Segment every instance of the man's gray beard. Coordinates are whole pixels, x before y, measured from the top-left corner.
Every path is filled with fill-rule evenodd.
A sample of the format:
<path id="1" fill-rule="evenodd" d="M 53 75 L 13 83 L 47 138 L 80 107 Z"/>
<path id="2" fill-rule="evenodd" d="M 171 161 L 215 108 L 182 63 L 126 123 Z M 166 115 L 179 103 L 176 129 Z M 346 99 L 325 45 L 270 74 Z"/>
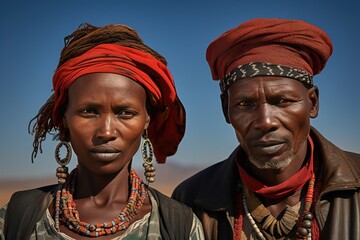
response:
<path id="1" fill-rule="evenodd" d="M 289 156 L 284 159 L 275 161 L 269 161 L 265 162 L 259 161 L 251 156 L 249 157 L 249 161 L 256 167 L 259 169 L 265 169 L 280 170 L 286 168 L 292 162 L 294 155 L 292 152 Z"/>

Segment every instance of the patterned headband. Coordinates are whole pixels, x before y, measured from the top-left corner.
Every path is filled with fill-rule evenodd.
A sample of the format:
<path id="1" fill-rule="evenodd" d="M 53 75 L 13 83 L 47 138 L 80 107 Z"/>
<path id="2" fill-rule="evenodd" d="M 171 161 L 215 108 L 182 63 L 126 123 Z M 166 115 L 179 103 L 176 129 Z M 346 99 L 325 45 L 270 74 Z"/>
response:
<path id="1" fill-rule="evenodd" d="M 223 93 L 234 83 L 240 79 L 249 78 L 257 76 L 281 76 L 294 79 L 302 82 L 305 86 L 309 88 L 313 86 L 313 76 L 308 72 L 291 67 L 263 62 L 252 62 L 247 64 L 241 65 L 235 68 L 225 75 L 224 81 L 220 81 L 220 88 Z"/>

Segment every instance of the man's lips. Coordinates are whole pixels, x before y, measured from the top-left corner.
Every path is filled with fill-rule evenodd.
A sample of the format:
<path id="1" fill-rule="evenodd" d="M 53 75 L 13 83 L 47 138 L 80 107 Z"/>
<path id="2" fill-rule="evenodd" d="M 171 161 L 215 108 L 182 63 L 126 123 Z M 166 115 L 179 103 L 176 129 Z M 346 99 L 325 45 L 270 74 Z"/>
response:
<path id="1" fill-rule="evenodd" d="M 272 155 L 277 153 L 285 144 L 285 142 L 276 140 L 271 140 L 267 141 L 258 141 L 253 144 L 252 144 L 254 149 L 258 152 L 262 154 Z"/>
<path id="2" fill-rule="evenodd" d="M 257 146 L 270 146 L 274 145 L 283 144 L 284 142 L 285 141 L 275 140 L 261 140 L 257 141 L 254 141 L 252 145 Z"/>

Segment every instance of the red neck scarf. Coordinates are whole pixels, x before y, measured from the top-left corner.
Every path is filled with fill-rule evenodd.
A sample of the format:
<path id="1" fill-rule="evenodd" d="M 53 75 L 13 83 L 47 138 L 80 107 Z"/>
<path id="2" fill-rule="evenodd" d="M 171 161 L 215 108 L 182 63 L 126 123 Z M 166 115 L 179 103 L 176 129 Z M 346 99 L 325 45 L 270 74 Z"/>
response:
<path id="1" fill-rule="evenodd" d="M 291 177 L 285 181 L 277 185 L 273 186 L 267 186 L 246 172 L 246 170 L 239 164 L 239 160 L 236 160 L 242 183 L 251 191 L 260 195 L 267 198 L 280 198 L 288 196 L 298 190 L 306 184 L 311 178 L 314 171 L 313 162 L 313 157 L 314 145 L 312 140 L 310 136 L 308 136 L 308 140 L 310 147 L 310 152 L 309 159 L 299 171 Z"/>

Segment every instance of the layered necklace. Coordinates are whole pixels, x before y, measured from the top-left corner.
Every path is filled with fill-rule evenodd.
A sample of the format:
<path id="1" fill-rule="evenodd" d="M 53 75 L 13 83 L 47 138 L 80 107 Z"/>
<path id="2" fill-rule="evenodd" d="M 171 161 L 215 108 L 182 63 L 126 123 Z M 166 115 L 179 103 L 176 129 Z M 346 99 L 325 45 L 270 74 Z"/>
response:
<path id="1" fill-rule="evenodd" d="M 316 222 L 313 223 L 313 215 L 310 210 L 312 204 L 314 200 L 315 170 L 313 156 L 314 145 L 312 139 L 308 136 L 308 142 L 310 146 L 310 152 L 308 160 L 301 170 L 286 181 L 276 186 L 267 187 L 247 173 L 238 160 L 236 161 L 242 182 L 243 188 L 243 192 L 238 194 L 236 200 L 236 215 L 234 225 L 234 239 L 240 239 L 243 221 L 243 215 L 247 217 L 256 233 L 257 237 L 262 240 L 269 239 L 295 238 L 300 239 L 310 239 L 318 237 L 318 230 Z M 304 201 L 303 212 L 299 217 L 297 212 L 293 210 L 290 206 L 287 206 L 279 220 L 272 216 L 270 212 L 261 202 L 256 196 L 255 193 L 265 197 L 274 198 L 280 198 L 288 196 L 297 190 L 301 189 L 308 182 L 307 192 Z M 315 236 L 312 236 L 312 232 L 313 224 L 315 225 Z M 296 233 L 292 230 L 296 227 L 297 229 Z"/>
<path id="2" fill-rule="evenodd" d="M 245 189 L 243 195 L 242 200 L 244 211 L 244 213 L 247 217 L 255 231 L 258 237 L 262 240 L 279 238 L 287 236 L 287 238 L 296 224 L 297 226 L 296 239 L 303 239 L 312 240 L 312 224 L 313 216 L 310 211 L 311 205 L 313 201 L 315 178 L 315 173 L 309 181 L 307 193 L 305 197 L 304 210 L 300 217 L 298 217 L 298 214 L 288 206 L 287 206 L 283 215 L 279 221 L 271 215 L 270 211 L 266 209 L 266 208 L 254 194 Z M 257 209 L 249 209 L 248 203 L 254 207 L 255 205 Z M 260 213 L 253 216 L 251 211 L 254 211 Z M 258 223 L 261 227 L 261 231 L 258 225 Z"/>
<path id="3" fill-rule="evenodd" d="M 69 177 L 69 181 L 63 185 L 63 188 L 57 191 L 55 202 L 55 228 L 60 232 L 60 222 L 62 222 L 68 229 L 81 235 L 95 237 L 112 234 L 127 229 L 132 219 L 137 215 L 139 210 L 147 197 L 148 193 L 145 185 L 137 173 L 133 170 L 130 171 L 130 178 L 131 190 L 127 205 L 124 208 L 115 218 L 110 221 L 102 223 L 95 223 L 93 224 L 84 222 L 80 220 L 80 215 L 76 208 L 76 204 L 73 199 L 73 195 L 75 191 L 75 183 L 78 171 L 76 167 L 71 173 Z"/>

